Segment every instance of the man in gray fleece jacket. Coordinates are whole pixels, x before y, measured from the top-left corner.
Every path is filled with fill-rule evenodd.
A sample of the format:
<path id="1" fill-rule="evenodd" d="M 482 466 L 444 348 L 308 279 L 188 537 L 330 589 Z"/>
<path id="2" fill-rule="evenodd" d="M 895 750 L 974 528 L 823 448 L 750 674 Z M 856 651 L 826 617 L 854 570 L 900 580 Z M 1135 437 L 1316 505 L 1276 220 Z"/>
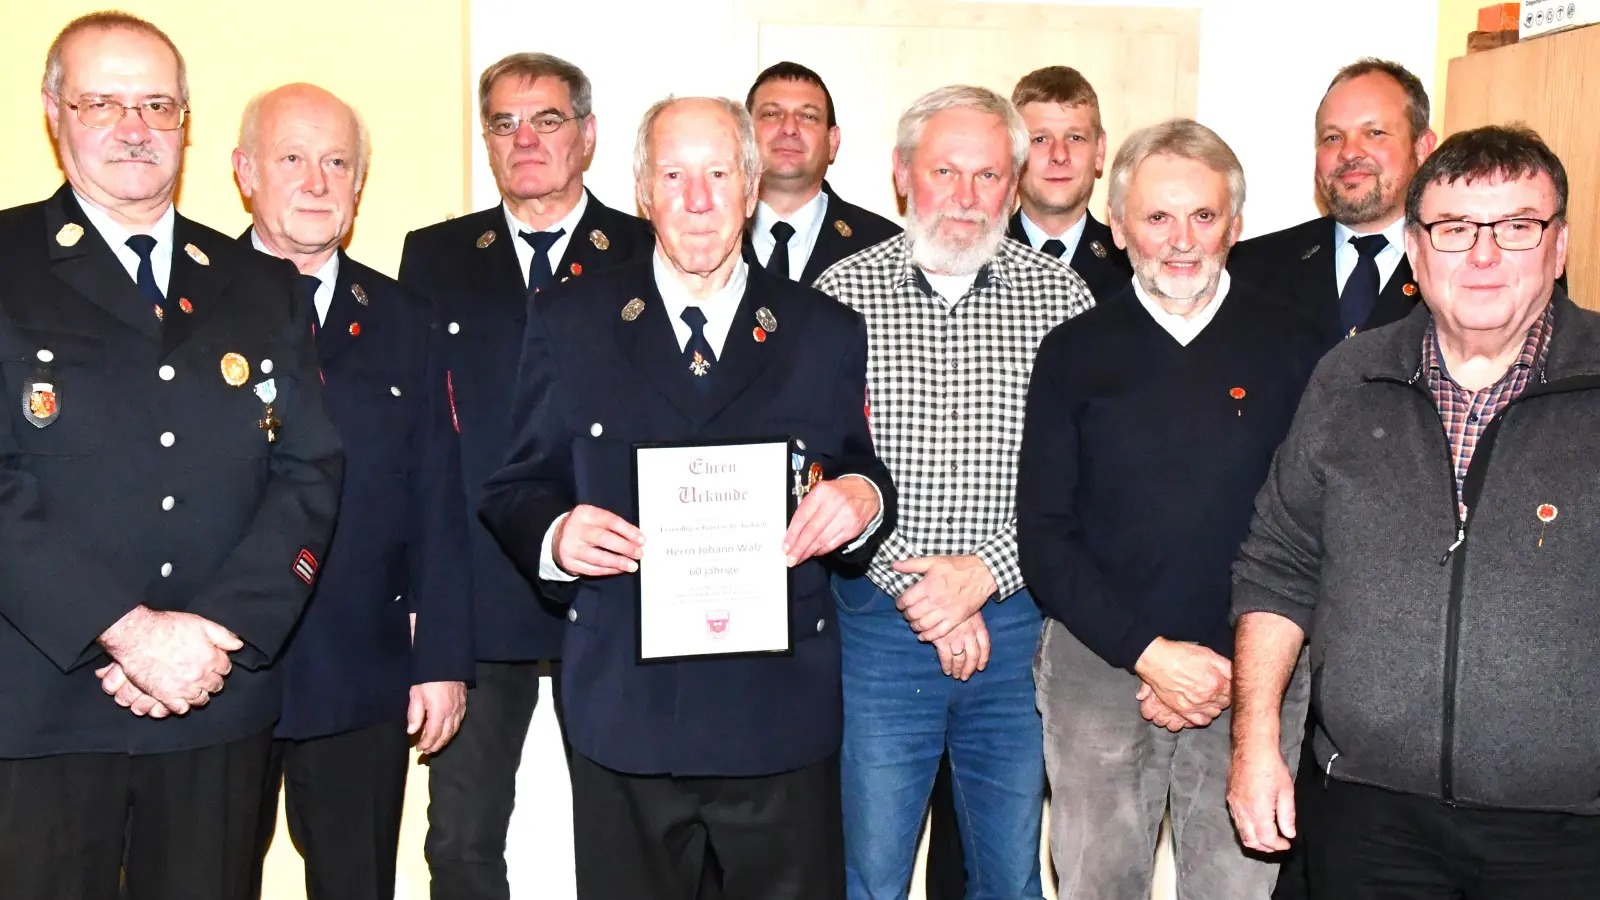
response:
<path id="1" fill-rule="evenodd" d="M 1227 800 L 1244 845 L 1259 851 L 1284 850 L 1295 833 L 1293 780 L 1279 750 L 1279 704 L 1303 642 L 1309 640 L 1324 818 L 1307 850 L 1313 897 L 1351 900 L 1453 897 L 1546 900 L 1594 896 L 1600 885 L 1600 474 L 1595 463 L 1595 437 L 1600 434 L 1600 316 L 1577 308 L 1555 282 L 1565 266 L 1567 177 L 1561 162 L 1532 131 L 1490 126 L 1451 136 L 1420 168 L 1408 192 L 1406 248 L 1425 302 L 1406 320 L 1343 342 L 1318 366 L 1262 491 L 1235 569 L 1234 747 Z"/>

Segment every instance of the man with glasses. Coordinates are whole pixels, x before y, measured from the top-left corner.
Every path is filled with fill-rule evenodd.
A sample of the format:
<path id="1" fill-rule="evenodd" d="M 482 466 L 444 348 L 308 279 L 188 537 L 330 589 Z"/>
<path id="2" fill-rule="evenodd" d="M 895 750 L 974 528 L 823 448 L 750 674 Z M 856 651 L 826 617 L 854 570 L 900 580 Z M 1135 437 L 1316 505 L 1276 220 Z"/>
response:
<path id="1" fill-rule="evenodd" d="M 429 829 L 425 844 L 434 898 L 504 898 L 509 895 L 504 850 L 524 741 L 538 697 L 541 662 L 560 658 L 567 611 L 542 600 L 479 520 L 475 510 L 484 483 L 506 459 L 511 398 L 530 298 L 540 289 L 648 256 L 655 240 L 647 222 L 602 205 L 583 185 L 583 170 L 597 139 L 589 79 L 575 65 L 545 53 L 514 53 L 488 67 L 480 76 L 478 94 L 485 147 L 503 201 L 491 208 L 415 231 L 406 238 L 399 281 L 435 300 L 440 310 L 451 412 L 460 437 L 460 454 L 471 540 L 476 668 L 476 685 L 468 691 L 469 715 L 453 743 L 430 762 Z M 560 668 L 552 668 L 557 718 L 562 721 Z"/>
<path id="2" fill-rule="evenodd" d="M 188 97 L 183 57 L 155 25 L 122 13 L 95 13 L 69 23 L 49 49 L 43 83 L 44 109 L 67 183 L 48 200 L 0 212 L 0 365 L 10 403 L 0 442 L 0 675 L 0 864 L 7 900 L 242 900 L 250 896 L 256 825 L 281 690 L 277 659 L 315 583 L 337 510 L 343 452 L 324 408 L 306 306 L 295 297 L 294 270 L 174 212 L 173 198 L 181 166 Z"/>
<path id="3" fill-rule="evenodd" d="M 1405 243 L 1423 301 L 1402 323 L 1343 342 L 1321 362 L 1256 502 L 1256 514 L 1234 569 L 1234 745 L 1228 800 L 1242 842 L 1255 851 L 1282 850 L 1296 833 L 1296 791 L 1279 747 L 1279 705 L 1303 641 L 1310 640 L 1319 826 L 1306 845 L 1312 896 L 1346 900 L 1471 897 L 1501 900 L 1590 896 L 1600 873 L 1600 720 L 1591 700 L 1600 685 L 1600 609 L 1594 604 L 1600 495 L 1592 464 L 1592 437 L 1600 421 L 1600 319 L 1575 305 L 1556 281 L 1566 262 L 1568 182 L 1563 164 L 1531 130 L 1489 126 L 1453 135 L 1424 162 L 1407 191 Z"/>

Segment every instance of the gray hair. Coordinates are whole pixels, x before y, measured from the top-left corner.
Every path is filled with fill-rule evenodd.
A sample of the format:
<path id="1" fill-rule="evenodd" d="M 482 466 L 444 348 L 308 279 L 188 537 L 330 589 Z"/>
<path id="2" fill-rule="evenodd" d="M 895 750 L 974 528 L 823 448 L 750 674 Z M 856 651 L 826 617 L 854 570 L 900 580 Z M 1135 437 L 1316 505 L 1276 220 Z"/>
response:
<path id="1" fill-rule="evenodd" d="M 568 87 L 574 117 L 585 119 L 592 114 L 592 85 L 585 73 L 577 66 L 556 56 L 544 53 L 522 52 L 508 55 L 487 67 L 479 77 L 478 94 L 481 120 L 487 120 L 490 114 L 489 95 L 496 82 L 503 78 L 510 77 L 531 82 L 543 77 L 556 77 Z"/>
<path id="2" fill-rule="evenodd" d="M 256 160 L 261 111 L 265 100 L 269 95 L 285 86 L 256 93 L 248 102 L 242 112 L 237 145 L 252 161 Z M 356 186 L 357 192 L 362 188 L 371 157 L 371 145 L 370 134 L 363 117 L 355 108 L 325 89 L 318 88 L 326 93 L 342 106 L 354 119 L 357 132 Z"/>
<path id="3" fill-rule="evenodd" d="M 1238 217 L 1245 202 L 1246 186 L 1244 170 L 1231 148 L 1212 130 L 1191 119 L 1177 118 L 1140 129 L 1128 136 L 1116 153 L 1109 181 L 1108 202 L 1113 218 L 1122 219 L 1128 190 L 1134 173 L 1141 164 L 1152 156 L 1165 155 L 1198 162 L 1227 177 L 1232 216 Z"/>
<path id="4" fill-rule="evenodd" d="M 187 110 L 189 99 L 186 64 L 180 51 L 168 35 L 147 20 L 119 11 L 105 11 L 87 14 L 74 19 L 60 31 L 48 49 L 45 72 L 42 81 L 42 92 L 59 99 L 64 77 L 63 51 L 66 44 L 71 38 L 89 30 L 129 30 L 157 39 L 167 46 L 177 61 L 178 103 Z"/>
<path id="5" fill-rule="evenodd" d="M 648 207 L 646 186 L 654 163 L 651 153 L 651 140 L 654 128 L 663 113 L 677 103 L 694 100 L 703 100 L 716 104 L 733 120 L 740 145 L 739 162 L 741 171 L 746 180 L 746 200 L 759 189 L 761 158 L 751 115 L 740 102 L 722 97 L 678 97 L 670 95 L 650 106 L 641 120 L 635 144 L 633 169 L 636 187 L 641 206 Z"/>
<path id="6" fill-rule="evenodd" d="M 927 122 L 940 112 L 958 108 L 966 108 L 1000 117 L 1005 124 L 1010 137 L 1013 163 L 1011 175 L 1014 180 L 1018 176 L 1028 155 L 1029 139 L 1027 126 L 1016 108 L 1007 98 L 987 88 L 965 85 L 952 85 L 933 90 L 920 97 L 902 114 L 897 127 L 896 150 L 902 163 L 909 163 L 922 137 Z"/>

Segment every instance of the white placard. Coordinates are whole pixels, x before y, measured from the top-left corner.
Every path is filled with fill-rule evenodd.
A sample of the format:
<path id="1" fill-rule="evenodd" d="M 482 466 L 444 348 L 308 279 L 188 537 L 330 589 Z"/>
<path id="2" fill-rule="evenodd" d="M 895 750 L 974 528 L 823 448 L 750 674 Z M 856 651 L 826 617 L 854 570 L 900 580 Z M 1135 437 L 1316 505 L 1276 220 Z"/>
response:
<path id="1" fill-rule="evenodd" d="M 634 448 L 639 525 L 645 540 L 639 573 L 638 656 L 641 661 L 758 653 L 781 653 L 790 650 L 788 571 L 781 545 L 788 521 L 788 443 L 783 440 Z"/>

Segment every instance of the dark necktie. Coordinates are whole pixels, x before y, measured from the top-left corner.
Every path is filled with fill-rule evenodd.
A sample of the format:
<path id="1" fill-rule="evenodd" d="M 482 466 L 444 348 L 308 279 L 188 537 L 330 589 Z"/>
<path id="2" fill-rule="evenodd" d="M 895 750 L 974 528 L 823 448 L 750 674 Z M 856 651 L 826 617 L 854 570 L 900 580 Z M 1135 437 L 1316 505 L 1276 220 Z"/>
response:
<path id="1" fill-rule="evenodd" d="M 1043 252 L 1059 259 L 1064 257 L 1066 250 L 1064 242 L 1058 239 L 1050 238 L 1043 242 L 1039 248 Z"/>
<path id="2" fill-rule="evenodd" d="M 564 228 L 553 231 L 543 231 L 537 232 L 519 231 L 519 236 L 533 248 L 533 254 L 527 274 L 527 287 L 530 294 L 536 290 L 553 284 L 552 263 L 549 256 L 550 249 L 564 233 Z"/>
<path id="3" fill-rule="evenodd" d="M 1339 297 L 1341 324 L 1341 333 L 1346 336 L 1354 335 L 1364 325 L 1377 303 L 1380 286 L 1380 277 L 1375 257 L 1388 246 L 1388 239 L 1382 234 L 1352 236 L 1349 241 L 1358 251 L 1358 260 Z"/>
<path id="4" fill-rule="evenodd" d="M 166 303 L 165 297 L 157 284 L 153 271 L 152 254 L 157 242 L 155 238 L 146 234 L 135 234 L 126 239 L 126 245 L 138 255 L 139 261 L 135 278 L 137 288 L 147 301 L 151 303 L 154 314 L 160 319 L 164 319 Z"/>
<path id="5" fill-rule="evenodd" d="M 791 279 L 788 241 L 795 233 L 794 227 L 788 223 L 780 220 L 771 226 L 770 233 L 774 240 L 775 244 L 766 267 L 767 271 L 771 272 L 786 280 Z"/>
<path id="6" fill-rule="evenodd" d="M 703 392 L 708 390 L 715 357 L 705 336 L 704 329 L 707 319 L 702 309 L 698 306 L 686 306 L 679 318 L 691 328 L 691 334 L 683 349 L 684 365 L 698 388 Z"/>
<path id="7" fill-rule="evenodd" d="M 320 317 L 315 302 L 316 293 L 320 289 L 322 282 L 316 275 L 298 274 L 298 278 L 305 300 L 309 305 L 312 316 L 312 326 L 314 335 L 320 325 Z"/>

